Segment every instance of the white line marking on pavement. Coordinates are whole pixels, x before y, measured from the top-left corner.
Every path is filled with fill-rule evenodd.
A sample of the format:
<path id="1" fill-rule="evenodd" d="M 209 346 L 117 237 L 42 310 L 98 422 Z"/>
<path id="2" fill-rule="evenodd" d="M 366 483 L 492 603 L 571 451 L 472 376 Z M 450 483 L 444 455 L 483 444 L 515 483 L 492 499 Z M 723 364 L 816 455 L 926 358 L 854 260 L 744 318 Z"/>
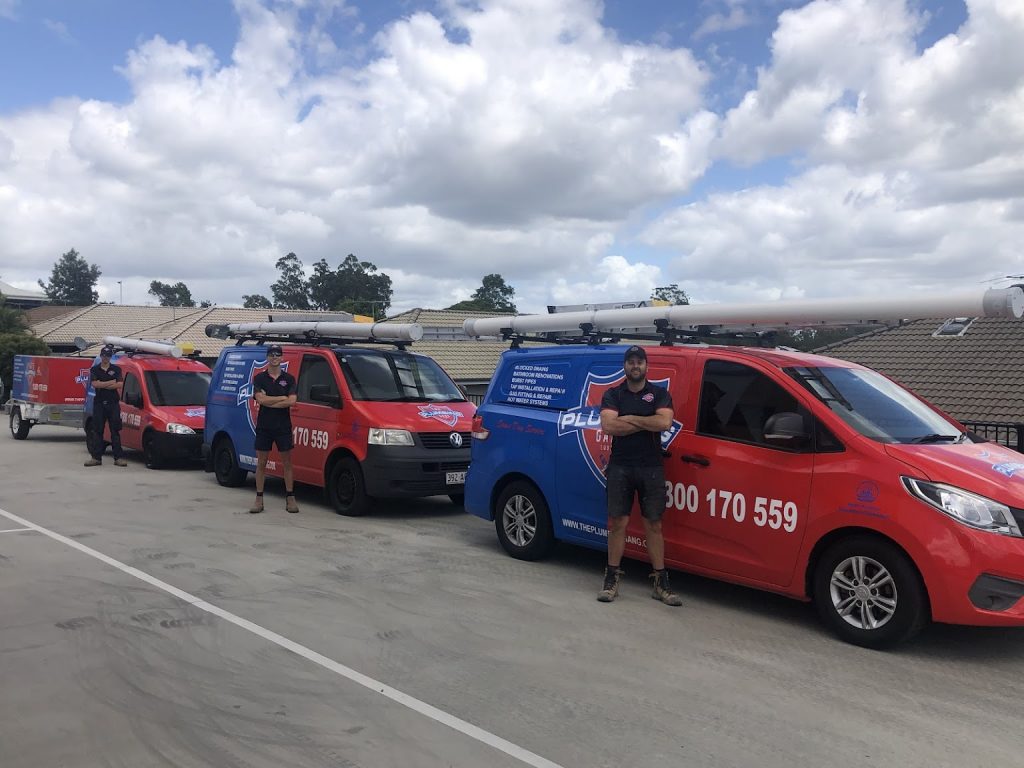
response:
<path id="1" fill-rule="evenodd" d="M 17 528 L 15 529 L 0 530 L 0 534 L 19 532 L 32 531 L 36 530 L 33 528 Z"/>
<path id="2" fill-rule="evenodd" d="M 187 603 L 223 619 L 318 665 L 410 709 L 415 712 L 474 739 L 535 768 L 562 768 L 561 766 L 481 728 L 376 680 L 320 654 L 309 648 L 203 600 L 133 567 L 127 565 L 85 545 L 4 510 L 0 508 L 0 515 L 39 533 L 79 551 L 174 596 Z"/>

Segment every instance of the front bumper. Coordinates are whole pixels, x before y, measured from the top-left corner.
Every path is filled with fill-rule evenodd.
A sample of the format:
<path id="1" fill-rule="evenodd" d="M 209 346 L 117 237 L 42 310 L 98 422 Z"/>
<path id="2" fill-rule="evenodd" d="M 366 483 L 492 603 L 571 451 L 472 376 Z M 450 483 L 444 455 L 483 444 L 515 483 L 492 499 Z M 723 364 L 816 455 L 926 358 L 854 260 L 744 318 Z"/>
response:
<path id="1" fill-rule="evenodd" d="M 202 459 L 203 436 L 201 431 L 191 435 L 185 435 L 152 431 L 152 437 L 154 444 L 154 448 L 159 456 L 168 459 Z"/>
<path id="2" fill-rule="evenodd" d="M 369 495 L 384 498 L 417 497 L 464 493 L 464 483 L 447 483 L 448 473 L 465 473 L 469 467 L 470 452 L 468 447 L 456 449 L 425 449 L 414 446 L 380 446 L 372 445 L 367 447 L 367 454 L 362 464 L 362 469 L 366 491 Z"/>

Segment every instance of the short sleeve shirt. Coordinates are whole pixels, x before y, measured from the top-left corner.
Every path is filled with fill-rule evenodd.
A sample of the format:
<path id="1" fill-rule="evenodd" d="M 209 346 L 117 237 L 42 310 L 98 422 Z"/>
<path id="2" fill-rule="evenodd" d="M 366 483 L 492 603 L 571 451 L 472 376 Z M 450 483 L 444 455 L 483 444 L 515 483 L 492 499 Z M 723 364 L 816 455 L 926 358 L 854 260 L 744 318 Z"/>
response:
<path id="1" fill-rule="evenodd" d="M 628 383 L 624 381 L 621 385 L 607 390 L 602 399 L 601 410 L 612 410 L 620 415 L 653 416 L 660 409 L 673 407 L 671 395 L 666 388 L 647 382 L 642 390 L 636 393 L 629 390 Z M 613 437 L 610 462 L 622 466 L 660 466 L 662 461 L 660 433 L 643 431 L 629 435 Z"/>
<path id="2" fill-rule="evenodd" d="M 105 371 L 102 367 L 102 364 L 96 364 L 90 370 L 90 381 L 94 382 L 121 381 L 122 377 L 121 369 L 116 365 L 111 363 Z M 116 389 L 107 389 L 94 389 L 95 395 L 95 402 L 108 403 L 115 403 L 119 402 L 119 391 Z"/>
<path id="3" fill-rule="evenodd" d="M 260 372 L 254 379 L 253 383 L 254 387 L 253 392 L 262 391 L 268 396 L 275 397 L 293 395 L 296 391 L 296 379 L 283 369 L 275 380 L 267 371 Z M 259 407 L 257 419 L 257 429 L 278 432 L 290 432 L 292 428 L 290 414 L 290 409 Z"/>

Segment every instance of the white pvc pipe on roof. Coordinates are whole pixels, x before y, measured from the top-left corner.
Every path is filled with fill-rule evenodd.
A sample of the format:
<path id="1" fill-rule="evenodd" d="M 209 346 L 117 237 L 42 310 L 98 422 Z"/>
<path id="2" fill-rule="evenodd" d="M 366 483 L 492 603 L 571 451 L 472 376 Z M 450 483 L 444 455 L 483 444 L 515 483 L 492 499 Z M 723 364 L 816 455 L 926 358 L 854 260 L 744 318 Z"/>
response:
<path id="1" fill-rule="evenodd" d="M 139 351 L 179 358 L 183 353 L 181 348 L 173 344 L 139 339 L 134 339 L 110 336 L 106 336 L 103 340 L 104 345 L 108 345 L 125 350 Z"/>
<path id="2" fill-rule="evenodd" d="M 299 337 L 311 333 L 319 336 L 386 341 L 417 341 L 423 337 L 422 325 L 414 323 L 403 324 L 399 323 L 315 322 L 262 322 L 258 323 L 240 323 L 227 325 L 229 332 L 236 335 L 245 334 L 258 335 L 262 334 L 283 336 L 292 335 Z"/>
<path id="3" fill-rule="evenodd" d="M 578 331 L 584 323 L 599 331 L 653 326 L 656 320 L 665 320 L 670 327 L 682 328 L 704 325 L 746 326 L 750 328 L 790 326 L 799 327 L 839 323 L 864 324 L 934 317 L 996 317 L 1020 319 L 1024 314 L 1024 290 L 1020 285 L 1007 288 L 973 289 L 939 295 L 834 299 L 785 300 L 772 302 L 690 305 L 581 311 L 558 314 L 471 318 L 464 322 L 464 332 L 471 336 L 497 336 L 505 329 L 518 333 Z"/>

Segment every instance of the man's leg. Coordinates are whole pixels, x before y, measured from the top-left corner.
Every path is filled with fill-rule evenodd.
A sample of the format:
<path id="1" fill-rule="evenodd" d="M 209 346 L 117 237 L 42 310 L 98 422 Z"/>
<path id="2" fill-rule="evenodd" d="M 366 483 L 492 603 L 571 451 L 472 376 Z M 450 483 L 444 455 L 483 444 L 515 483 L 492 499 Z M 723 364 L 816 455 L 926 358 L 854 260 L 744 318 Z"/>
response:
<path id="1" fill-rule="evenodd" d="M 641 497 L 641 507 L 649 557 L 653 570 L 651 574 L 652 582 L 652 597 L 670 606 L 678 606 L 682 604 L 681 600 L 671 588 L 669 584 L 668 572 L 665 568 L 665 549 L 662 520 L 665 509 L 665 484 L 663 467 L 644 469 L 642 476 L 639 480 Z"/>
<path id="2" fill-rule="evenodd" d="M 286 492 L 286 511 L 292 513 L 297 513 L 299 510 L 294 495 L 293 467 L 291 450 L 282 450 L 280 453 L 282 458 L 284 479 Z"/>
<path id="3" fill-rule="evenodd" d="M 618 594 L 619 582 L 623 572 L 620 567 L 625 548 L 626 531 L 634 494 L 633 486 L 626 468 L 610 465 L 606 477 L 607 487 L 608 537 L 608 556 L 603 585 L 596 599 L 602 602 L 612 602 Z"/>
<path id="4" fill-rule="evenodd" d="M 257 449 L 257 467 L 255 475 L 256 487 L 256 498 L 249 512 L 253 514 L 263 512 L 264 508 L 264 489 L 266 466 L 269 454 L 269 450 L 261 450 Z"/>
<path id="5" fill-rule="evenodd" d="M 115 466 L 127 466 L 124 456 L 120 435 L 121 426 L 122 428 L 120 409 L 119 403 L 114 403 L 109 405 L 108 421 L 110 426 L 112 456 L 113 454 Z"/>
<path id="6" fill-rule="evenodd" d="M 90 451 L 91 457 L 90 461 L 85 462 L 85 466 L 96 466 L 101 465 L 104 451 L 104 440 L 103 436 L 105 419 L 104 410 L 101 402 L 97 400 L 94 404 L 91 423 L 91 432 L 88 445 Z"/>

